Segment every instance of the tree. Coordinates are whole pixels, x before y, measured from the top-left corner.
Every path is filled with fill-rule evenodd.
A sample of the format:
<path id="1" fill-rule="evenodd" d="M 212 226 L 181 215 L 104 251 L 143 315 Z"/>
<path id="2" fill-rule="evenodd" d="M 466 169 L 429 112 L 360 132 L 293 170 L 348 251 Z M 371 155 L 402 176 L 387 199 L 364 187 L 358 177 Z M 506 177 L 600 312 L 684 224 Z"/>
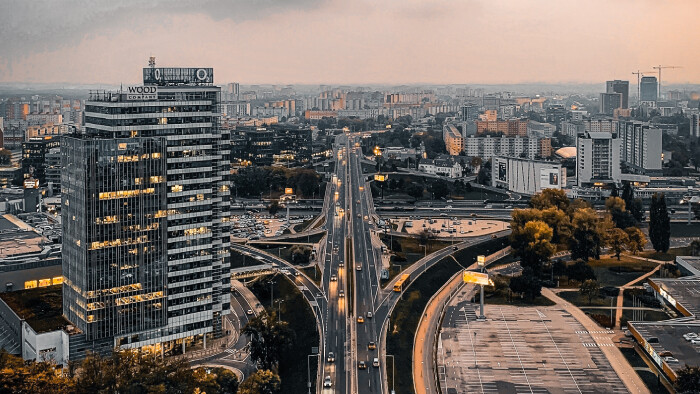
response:
<path id="1" fill-rule="evenodd" d="M 276 394 L 281 392 L 281 381 L 278 375 L 269 370 L 258 370 L 243 381 L 240 386 L 238 393 L 241 394 Z"/>
<path id="2" fill-rule="evenodd" d="M 26 362 L 21 358 L 17 356 L 9 354 L 6 350 L 0 348 L 0 393 L 47 393 L 58 394 L 71 393 L 75 392 L 74 383 L 71 379 L 60 374 L 60 366 L 58 370 L 56 365 L 50 362 L 36 362 L 30 361 Z"/>
<path id="3" fill-rule="evenodd" d="M 691 255 L 694 256 L 698 256 L 700 253 L 700 240 L 693 240 L 690 245 L 691 251 Z"/>
<path id="4" fill-rule="evenodd" d="M 583 281 L 580 286 L 579 291 L 582 295 L 587 297 L 590 306 L 593 298 L 598 296 L 600 290 L 600 286 L 597 280 L 592 279 L 588 279 Z"/>
<path id="5" fill-rule="evenodd" d="M 608 246 L 612 249 L 619 262 L 621 252 L 625 250 L 630 241 L 628 236 L 626 232 L 621 229 L 616 227 L 608 231 Z"/>
<path id="6" fill-rule="evenodd" d="M 628 238 L 628 242 L 627 246 L 628 250 L 635 254 L 643 251 L 646 244 L 646 237 L 642 231 L 637 227 L 629 227 L 625 229 Z"/>
<path id="7" fill-rule="evenodd" d="M 610 196 L 613 197 L 619 197 L 619 192 L 616 184 L 614 183 L 613 183 L 611 188 L 611 192 Z"/>
<path id="8" fill-rule="evenodd" d="M 257 364 L 259 369 L 271 369 L 279 365 L 280 355 L 291 348 L 295 339 L 295 333 L 289 328 L 288 323 L 279 320 L 275 311 L 266 311 L 250 319 L 246 325 L 242 329 L 241 333 L 249 337 L 249 342 L 247 346 L 250 352 L 251 360 Z"/>
<path id="9" fill-rule="evenodd" d="M 423 186 L 416 183 L 411 183 L 408 187 L 406 191 L 407 194 L 417 200 L 419 198 L 423 197 L 424 190 Z"/>
<path id="10" fill-rule="evenodd" d="M 235 373 L 225 368 L 217 367 L 201 367 L 194 370 L 195 377 L 198 382 L 198 387 L 202 393 L 211 394 L 233 394 L 237 393 L 239 384 L 238 378 Z"/>
<path id="11" fill-rule="evenodd" d="M 491 181 L 491 167 L 492 165 L 490 160 L 482 164 L 477 175 L 477 183 L 479 184 L 486 185 L 490 185 Z"/>
<path id="12" fill-rule="evenodd" d="M 552 235 L 552 230 L 545 222 L 538 220 L 527 222 L 520 232 L 511 234 L 511 239 L 518 238 L 516 242 L 511 243 L 519 245 L 517 249 L 514 248 L 515 253 L 522 258 L 521 264 L 525 268 L 529 268 L 535 275 L 539 275 L 543 262 L 547 261 L 554 253 L 556 249 L 551 243 Z"/>
<path id="13" fill-rule="evenodd" d="M 573 215 L 572 222 L 573 232 L 569 242 L 572 259 L 582 259 L 585 261 L 592 257 L 598 258 L 605 241 L 605 225 L 598 222 L 601 222 L 594 210 L 590 208 L 584 208 L 576 211 Z"/>
<path id="14" fill-rule="evenodd" d="M 614 211 L 615 210 L 621 211 L 625 211 L 626 206 L 625 202 L 622 198 L 613 196 L 612 196 L 608 198 L 607 198 L 605 202 L 606 209 L 610 212 Z"/>
<path id="15" fill-rule="evenodd" d="M 644 218 L 644 206 L 643 202 L 641 198 L 634 198 L 631 204 L 628 204 L 628 210 L 632 215 L 634 219 L 638 222 L 642 222 Z"/>
<path id="16" fill-rule="evenodd" d="M 596 279 L 595 273 L 591 267 L 586 263 L 582 261 L 577 261 L 576 263 L 567 267 L 567 276 L 569 280 L 573 280 L 578 282 L 582 282 L 589 279 Z"/>
<path id="17" fill-rule="evenodd" d="M 509 286 L 514 293 L 520 294 L 530 301 L 541 294 L 541 282 L 537 276 L 533 272 L 528 269 L 524 269 L 522 275 L 511 278 Z"/>
<path id="18" fill-rule="evenodd" d="M 560 189 L 546 189 L 531 198 L 529 202 L 530 207 L 533 208 L 543 210 L 552 207 L 556 207 L 566 212 L 570 204 L 570 200 L 566 195 L 565 191 Z"/>
<path id="19" fill-rule="evenodd" d="M 553 230 L 552 243 L 557 244 L 567 244 L 573 230 L 571 226 L 570 219 L 566 213 L 560 209 L 555 207 L 551 207 L 541 211 L 542 220 L 550 226 Z"/>
<path id="20" fill-rule="evenodd" d="M 268 207 L 268 211 L 270 215 L 274 215 L 279 211 L 280 207 L 279 202 L 276 200 L 274 200 Z"/>
<path id="21" fill-rule="evenodd" d="M 435 237 L 435 236 L 432 232 L 427 229 L 421 231 L 418 235 L 419 244 L 422 245 L 429 245 L 429 244 Z"/>
<path id="22" fill-rule="evenodd" d="M 618 228 L 622 229 L 636 225 L 636 221 L 632 214 L 626 210 L 626 203 L 622 198 L 618 197 L 609 197 L 605 203 L 606 208 L 610 214 L 612 220 Z"/>
<path id="23" fill-rule="evenodd" d="M 11 160 L 12 154 L 10 150 L 2 148 L 0 148 L 0 165 L 9 165 L 11 164 Z"/>
<path id="24" fill-rule="evenodd" d="M 440 199 L 448 196 L 450 192 L 450 189 L 448 184 L 445 180 L 439 179 L 432 182 L 429 187 L 429 191 L 433 194 L 433 199 Z"/>
<path id="25" fill-rule="evenodd" d="M 654 193 L 651 200 L 649 230 L 649 236 L 653 246 L 657 252 L 666 252 L 670 246 L 670 219 L 668 213 L 664 194 L 660 194 Z"/>
<path id="26" fill-rule="evenodd" d="M 677 378 L 674 382 L 674 387 L 677 393 L 682 394 L 686 393 L 691 394 L 700 393 L 700 366 L 692 366 L 686 365 L 676 372 Z"/>
<path id="27" fill-rule="evenodd" d="M 309 263 L 311 255 L 311 247 L 304 245 L 295 245 L 290 249 L 291 255 L 291 260 L 292 264 L 299 265 L 305 265 Z"/>

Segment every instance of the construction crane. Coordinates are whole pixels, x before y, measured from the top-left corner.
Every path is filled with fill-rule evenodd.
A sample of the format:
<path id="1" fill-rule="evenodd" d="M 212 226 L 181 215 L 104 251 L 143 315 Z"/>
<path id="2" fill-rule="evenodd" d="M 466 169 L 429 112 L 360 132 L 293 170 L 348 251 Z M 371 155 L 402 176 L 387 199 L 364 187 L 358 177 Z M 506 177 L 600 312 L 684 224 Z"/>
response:
<path id="1" fill-rule="evenodd" d="M 652 67 L 653 69 L 658 70 L 658 97 L 661 98 L 661 77 L 662 69 L 671 69 L 684 68 L 681 66 L 664 66 L 658 65 L 660 66 L 656 66 Z"/>
<path id="2" fill-rule="evenodd" d="M 637 76 L 637 80 L 638 94 L 637 98 L 639 103 L 637 104 L 641 103 L 640 83 L 640 76 L 644 74 L 647 74 L 655 72 L 653 71 L 646 71 L 642 72 L 638 70 L 637 72 L 632 72 L 632 74 Z"/>

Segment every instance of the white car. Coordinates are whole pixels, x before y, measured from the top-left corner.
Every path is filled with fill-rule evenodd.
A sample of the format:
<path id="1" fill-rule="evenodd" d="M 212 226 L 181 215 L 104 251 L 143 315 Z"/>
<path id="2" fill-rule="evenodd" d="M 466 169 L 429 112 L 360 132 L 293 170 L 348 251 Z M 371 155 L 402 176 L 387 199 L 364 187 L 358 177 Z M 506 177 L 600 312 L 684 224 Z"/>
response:
<path id="1" fill-rule="evenodd" d="M 324 380 L 323 386 L 327 388 L 333 387 L 332 386 L 331 378 L 330 376 L 326 376 Z"/>

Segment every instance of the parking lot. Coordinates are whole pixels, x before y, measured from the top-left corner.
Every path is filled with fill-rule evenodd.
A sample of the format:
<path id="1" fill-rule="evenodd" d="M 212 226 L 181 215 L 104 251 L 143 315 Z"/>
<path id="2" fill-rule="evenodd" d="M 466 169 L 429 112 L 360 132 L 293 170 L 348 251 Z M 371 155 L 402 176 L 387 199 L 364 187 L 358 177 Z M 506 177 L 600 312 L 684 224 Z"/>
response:
<path id="1" fill-rule="evenodd" d="M 280 236 L 290 227 L 313 218 L 313 215 L 299 216 L 291 216 L 288 225 L 286 217 L 279 215 L 251 214 L 245 214 L 243 215 L 236 215 L 232 216 L 233 225 L 232 232 L 232 236 L 236 238 L 245 238 L 251 240 L 261 239 L 267 237 Z"/>
<path id="2" fill-rule="evenodd" d="M 496 220 L 482 220 L 451 217 L 442 217 L 426 218 L 410 217 L 407 219 L 400 219 L 398 223 L 398 231 L 404 230 L 410 234 L 417 234 L 427 229 L 433 232 L 438 237 L 467 237 L 487 235 L 495 232 L 504 230 L 510 227 L 508 222 Z"/>
<path id="3" fill-rule="evenodd" d="M 506 305 L 486 305 L 486 321 L 477 321 L 478 305 L 465 300 L 448 307 L 438 348 L 439 379 L 443 392 L 452 394 L 474 392 L 512 393 L 627 393 L 626 389 L 591 336 L 611 334 L 604 330 L 589 333 L 568 313 L 559 307 L 518 307 Z"/>

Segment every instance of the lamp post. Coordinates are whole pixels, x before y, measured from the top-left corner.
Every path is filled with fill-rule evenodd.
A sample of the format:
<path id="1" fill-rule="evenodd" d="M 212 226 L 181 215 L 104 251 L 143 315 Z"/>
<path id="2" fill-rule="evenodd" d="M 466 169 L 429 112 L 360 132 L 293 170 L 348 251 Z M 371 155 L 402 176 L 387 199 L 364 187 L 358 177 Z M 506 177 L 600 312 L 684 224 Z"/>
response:
<path id="1" fill-rule="evenodd" d="M 480 313 L 479 320 L 484 320 L 486 319 L 484 313 L 484 286 L 482 283 L 480 286 Z M 485 267 L 485 256 L 481 255 L 480 255 L 478 256 L 477 257 L 477 263 L 480 268 L 480 272 L 484 273 Z"/>
<path id="2" fill-rule="evenodd" d="M 278 320 L 281 320 L 281 303 L 285 301 L 284 299 L 281 299 L 277 301 L 278 305 Z"/>

